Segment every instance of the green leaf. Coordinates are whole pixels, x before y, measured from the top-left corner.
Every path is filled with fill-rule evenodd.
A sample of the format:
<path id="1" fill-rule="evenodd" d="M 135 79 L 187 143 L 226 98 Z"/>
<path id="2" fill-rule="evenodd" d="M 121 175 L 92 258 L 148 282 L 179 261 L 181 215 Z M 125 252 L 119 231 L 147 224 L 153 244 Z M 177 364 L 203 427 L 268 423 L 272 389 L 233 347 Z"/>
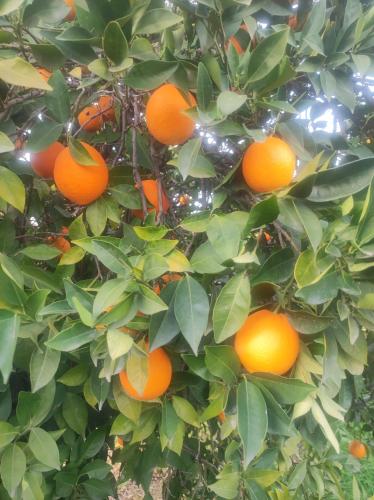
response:
<path id="1" fill-rule="evenodd" d="M 2 0 L 0 7 L 0 16 L 4 16 L 12 12 L 20 7 L 24 2 L 24 0 Z"/>
<path id="2" fill-rule="evenodd" d="M 139 21 L 135 26 L 134 33 L 147 34 L 147 35 L 160 32 L 181 22 L 182 18 L 174 13 L 170 10 L 165 8 L 158 8 L 156 9 L 152 9 L 148 11 L 141 17 Z"/>
<path id="3" fill-rule="evenodd" d="M 294 254 L 290 248 L 286 248 L 272 254 L 264 263 L 260 269 L 252 279 L 252 286 L 267 282 L 274 283 L 282 283 L 288 280 L 288 278 L 292 275 L 295 258 Z"/>
<path id="4" fill-rule="evenodd" d="M 251 208 L 246 226 L 244 230 L 244 235 L 248 235 L 251 230 L 258 227 L 269 224 L 277 218 L 279 214 L 279 209 L 276 196 L 271 196 L 266 199 L 259 202 Z"/>
<path id="5" fill-rule="evenodd" d="M 14 150 L 15 148 L 14 144 L 12 142 L 4 132 L 0 131 L 0 154 L 10 152 Z"/>
<path id="6" fill-rule="evenodd" d="M 17 430 L 14 426 L 7 422 L 0 421 L 0 449 L 5 447 L 12 442 L 14 438 L 18 435 L 18 431 Z"/>
<path id="7" fill-rule="evenodd" d="M 205 111 L 208 107 L 212 98 L 213 88 L 210 76 L 208 70 L 203 62 L 199 62 L 198 66 L 197 81 L 197 100 L 199 108 Z"/>
<path id="8" fill-rule="evenodd" d="M 33 428 L 30 432 L 28 445 L 31 451 L 37 460 L 41 463 L 50 467 L 54 469 L 60 470 L 60 465 L 59 450 L 55 441 L 48 432 L 40 428 Z"/>
<path id="9" fill-rule="evenodd" d="M 248 67 L 248 73 L 249 77 L 245 85 L 251 84 L 260 80 L 267 76 L 281 61 L 285 53 L 286 48 L 289 36 L 289 28 L 286 28 L 274 33 L 267 37 L 259 43 L 251 54 Z"/>
<path id="10" fill-rule="evenodd" d="M 146 256 L 144 260 L 143 273 L 143 278 L 146 282 L 157 278 L 169 270 L 169 266 L 166 258 L 160 255 L 156 254 L 151 254 Z"/>
<path id="11" fill-rule="evenodd" d="M 10 312 L 4 310 L 0 310 L 0 321 L 1 343 L 2 346 L 0 350 L 0 370 L 5 384 L 7 383 L 11 372 L 12 371 L 13 361 L 20 324 L 20 320 L 19 316 Z"/>
<path id="12" fill-rule="evenodd" d="M 103 38 L 103 46 L 105 54 L 114 64 L 118 65 L 122 64 L 127 57 L 128 53 L 128 44 L 120 25 L 117 21 L 111 21 L 106 27 Z"/>
<path id="13" fill-rule="evenodd" d="M 64 128 L 64 125 L 48 119 L 44 121 L 34 125 L 31 131 L 30 137 L 27 143 L 27 149 L 32 152 L 36 152 L 43 151 L 53 143 L 59 139 Z"/>
<path id="14" fill-rule="evenodd" d="M 63 330 L 46 342 L 46 345 L 51 348 L 60 351 L 69 352 L 75 350 L 96 338 L 97 334 L 96 330 L 89 328 L 85 325 L 79 322 L 77 322 L 69 326 Z"/>
<path id="15" fill-rule="evenodd" d="M 182 334 L 192 349 L 195 355 L 197 355 L 200 342 L 207 328 L 209 311 L 209 299 L 203 287 L 195 280 L 187 275 L 183 280 L 179 281 L 176 292 L 174 307 L 174 314 L 181 330 Z"/>
<path id="16" fill-rule="evenodd" d="M 64 124 L 69 120 L 70 116 L 70 99 L 67 85 L 64 77 L 62 73 L 58 70 L 53 73 L 48 82 L 53 88 L 52 92 L 48 93 L 45 98 L 47 107 L 56 120 L 63 124 Z"/>
<path id="17" fill-rule="evenodd" d="M 87 150 L 82 143 L 78 140 L 70 136 L 68 144 L 69 150 L 73 158 L 79 165 L 86 166 L 98 166 L 97 162 L 91 156 Z"/>
<path id="18" fill-rule="evenodd" d="M 318 218 L 312 210 L 306 205 L 300 201 L 293 201 L 294 208 L 302 224 L 310 242 L 315 253 L 322 239 L 322 229 L 321 224 Z"/>
<path id="19" fill-rule="evenodd" d="M 222 342 L 238 331 L 248 316 L 251 302 L 251 292 L 249 280 L 245 272 L 234 276 L 228 281 L 222 289 L 215 303 L 213 311 L 213 328 L 215 341 L 218 343 Z"/>
<path id="20" fill-rule="evenodd" d="M 13 444 L 6 449 L 2 456 L 0 466 L 0 474 L 3 484 L 11 498 L 15 498 L 15 492 L 25 473 L 26 469 L 26 457 L 19 445 Z"/>
<path id="21" fill-rule="evenodd" d="M 147 61 L 141 62 L 132 67 L 124 79 L 125 84 L 133 88 L 147 91 L 152 90 L 161 85 L 172 76 L 178 67 L 178 63 L 174 62 L 154 60 Z"/>
<path id="22" fill-rule="evenodd" d="M 309 394 L 315 390 L 315 387 L 305 383 L 300 380 L 272 375 L 270 374 L 263 374 L 261 375 L 251 375 L 251 381 L 259 386 L 263 386 L 271 392 L 271 393 L 280 404 L 293 404 L 304 400 Z"/>
<path id="23" fill-rule="evenodd" d="M 64 418 L 69 427 L 73 430 L 78 434 L 84 437 L 86 428 L 87 427 L 88 413 L 86 404 L 82 398 L 76 394 L 70 393 L 66 393 L 64 397 L 62 412 Z"/>
<path id="24" fill-rule="evenodd" d="M 216 494 L 220 498 L 229 499 L 234 499 L 238 498 L 239 486 L 240 480 L 240 476 L 239 472 L 232 472 L 224 474 L 220 473 L 222 475 L 222 479 L 220 479 L 214 483 L 208 485 L 208 488 Z"/>
<path id="25" fill-rule="evenodd" d="M 271 393 L 265 387 L 261 387 L 261 391 L 264 397 L 266 404 L 267 408 L 268 420 L 268 433 L 273 434 L 286 436 L 290 436 L 294 434 L 294 429 L 292 425 L 290 417 L 287 414 L 283 409 L 277 402 Z"/>
<path id="26" fill-rule="evenodd" d="M 1 180 L 0 187 L 0 198 L 14 207 L 22 213 L 23 213 L 25 205 L 26 194 L 25 187 L 23 183 L 19 177 L 13 172 L 7 168 L 0 166 L 0 176 Z"/>
<path id="27" fill-rule="evenodd" d="M 357 230 L 356 239 L 357 243 L 361 246 L 371 241 L 374 237 L 374 177 L 369 187 L 360 218 Z"/>
<path id="28" fill-rule="evenodd" d="M 34 88 L 44 90 L 51 91 L 52 87 L 45 81 L 36 69 L 31 64 L 19 57 L 14 57 L 0 60 L 0 74 L 2 80 L 9 84 L 29 88 Z"/>
<path id="29" fill-rule="evenodd" d="M 95 201 L 88 206 L 86 210 L 86 219 L 92 232 L 96 236 L 100 236 L 104 231 L 106 226 L 107 220 L 107 213 L 106 204 L 104 199 L 100 198 Z"/>
<path id="30" fill-rule="evenodd" d="M 318 333 L 325 330 L 332 322 L 333 318 L 329 317 L 318 316 L 314 314 L 310 313 L 306 311 L 288 311 L 287 315 L 292 325 L 299 333 L 306 334 L 313 334 Z"/>
<path id="31" fill-rule="evenodd" d="M 308 304 L 313 305 L 317 305 L 322 304 L 330 300 L 334 299 L 337 295 L 340 288 L 344 286 L 341 277 L 334 271 L 324 276 L 316 282 L 299 289 L 295 294 L 295 296 L 302 299 Z"/>
<path id="32" fill-rule="evenodd" d="M 173 396 L 172 401 L 173 407 L 178 417 L 187 423 L 195 427 L 199 427 L 199 420 L 198 415 L 196 411 L 193 407 L 191 403 L 187 400 L 178 396 Z"/>
<path id="33" fill-rule="evenodd" d="M 206 346 L 205 349 L 206 356 L 205 361 L 207 367 L 210 372 L 217 377 L 222 379 L 227 384 L 234 384 L 240 371 L 240 362 L 234 350 L 231 346 L 221 345 L 223 346 Z"/>
<path id="34" fill-rule="evenodd" d="M 123 391 L 118 378 L 115 378 L 113 385 L 113 395 L 117 406 L 119 411 L 133 422 L 138 425 L 142 407 L 142 402 L 138 401 L 127 396 Z"/>
<path id="35" fill-rule="evenodd" d="M 129 286 L 130 282 L 129 280 L 121 278 L 117 278 L 115 279 L 109 280 L 100 287 L 93 303 L 93 313 L 95 317 L 99 316 L 104 310 L 116 304 Z"/>
<path id="36" fill-rule="evenodd" d="M 81 363 L 66 371 L 60 378 L 59 376 L 58 382 L 67 386 L 71 387 L 75 387 L 81 385 L 85 382 L 88 377 L 88 373 L 89 369 L 88 364 Z"/>
<path id="37" fill-rule="evenodd" d="M 164 301 L 151 289 L 143 285 L 139 285 L 139 293 L 136 299 L 137 306 L 142 313 L 147 314 L 154 314 L 165 310 L 168 308 Z"/>
<path id="38" fill-rule="evenodd" d="M 195 166 L 201 146 L 202 141 L 201 138 L 196 138 L 190 140 L 180 148 L 177 163 L 177 167 L 184 181 L 190 174 L 191 169 Z"/>
<path id="39" fill-rule="evenodd" d="M 179 421 L 179 419 L 177 415 L 173 405 L 169 401 L 165 399 L 162 405 L 162 413 L 161 418 L 160 433 L 165 435 L 169 441 L 171 440 L 176 432 Z"/>
<path id="40" fill-rule="evenodd" d="M 48 384 L 36 393 L 25 392 L 21 391 L 18 396 L 18 402 L 16 410 L 17 419 L 20 425 L 30 428 L 30 427 L 38 425 L 46 418 L 52 407 L 55 395 L 56 387 L 54 379 L 52 379 Z"/>
<path id="41" fill-rule="evenodd" d="M 261 449 L 267 432 L 268 422 L 267 411 L 265 401 L 260 390 L 253 384 L 244 379 L 238 386 L 237 396 L 238 416 L 238 432 L 242 442 L 244 450 L 244 466 L 247 467 Z"/>
<path id="42" fill-rule="evenodd" d="M 200 212 L 196 214 L 193 214 L 184 219 L 180 224 L 181 227 L 187 231 L 199 233 L 206 231 L 211 215 L 209 211 L 204 212 Z"/>
<path id="43" fill-rule="evenodd" d="M 168 306 L 168 310 L 152 315 L 149 327 L 149 331 L 150 351 L 167 344 L 180 333 L 180 329 L 175 317 L 174 310 L 174 303 L 177 284 L 176 282 L 170 282 L 161 292 L 160 297 Z"/>
<path id="44" fill-rule="evenodd" d="M 23 254 L 30 258 L 36 260 L 43 260 L 47 261 L 55 258 L 61 254 L 61 251 L 55 247 L 44 244 L 37 245 L 33 245 L 25 248 L 19 252 Z"/>
<path id="45" fill-rule="evenodd" d="M 226 269 L 218 262 L 218 258 L 209 240 L 198 247 L 195 251 L 191 258 L 191 264 L 195 272 L 202 274 L 216 274 L 221 272 Z"/>
<path id="46" fill-rule="evenodd" d="M 217 107 L 220 112 L 224 115 L 229 115 L 233 113 L 239 109 L 245 103 L 247 99 L 247 95 L 241 95 L 235 92 L 229 91 L 228 90 L 220 93 L 217 100 Z"/>
<path id="47" fill-rule="evenodd" d="M 340 453 L 340 448 L 339 443 L 327 419 L 325 415 L 316 401 L 314 401 L 311 410 L 314 417 L 321 427 L 322 430 L 326 437 L 330 442 L 334 449 L 335 449 L 336 453 Z"/>
<path id="48" fill-rule="evenodd" d="M 43 349 L 35 349 L 31 355 L 30 364 L 30 377 L 32 392 L 34 393 L 49 383 L 54 376 L 59 366 L 61 353 L 52 349 L 47 348 Z"/>
<path id="49" fill-rule="evenodd" d="M 150 226 L 146 227 L 138 226 L 134 226 L 133 229 L 136 235 L 141 239 L 147 241 L 151 241 L 160 240 L 170 231 L 164 226 Z"/>
<path id="50" fill-rule="evenodd" d="M 215 214 L 212 217 L 208 225 L 207 230 L 208 239 L 216 254 L 222 262 L 237 256 L 238 254 L 241 237 L 241 232 L 239 227 L 233 223 L 231 218 L 227 216 L 220 216 Z"/>
<path id="51" fill-rule="evenodd" d="M 312 191 L 308 198 L 311 202 L 325 202 L 345 198 L 351 195 L 359 192 L 366 188 L 372 181 L 374 174 L 374 164 L 372 158 L 366 158 L 347 163 L 342 166 L 318 172 L 316 175 Z"/>
<path id="52" fill-rule="evenodd" d="M 141 200 L 139 190 L 133 186 L 126 184 L 122 184 L 110 187 L 110 192 L 114 199 L 122 206 L 126 208 L 133 209 L 140 209 L 142 208 L 141 204 Z"/>
<path id="53" fill-rule="evenodd" d="M 113 329 L 109 329 L 107 333 L 107 339 L 108 351 L 110 356 L 113 360 L 118 358 L 128 353 L 132 347 L 134 342 L 131 336 L 119 330 Z"/>
<path id="54" fill-rule="evenodd" d="M 23 291 L 24 285 L 24 277 L 21 270 L 16 262 L 16 261 L 4 254 L 0 254 L 0 265 L 3 272 Z"/>
<path id="55" fill-rule="evenodd" d="M 129 382 L 140 395 L 143 395 L 148 379 L 148 357 L 142 353 L 137 349 L 133 349 L 127 357 L 126 364 L 126 373 L 128 377 Z"/>

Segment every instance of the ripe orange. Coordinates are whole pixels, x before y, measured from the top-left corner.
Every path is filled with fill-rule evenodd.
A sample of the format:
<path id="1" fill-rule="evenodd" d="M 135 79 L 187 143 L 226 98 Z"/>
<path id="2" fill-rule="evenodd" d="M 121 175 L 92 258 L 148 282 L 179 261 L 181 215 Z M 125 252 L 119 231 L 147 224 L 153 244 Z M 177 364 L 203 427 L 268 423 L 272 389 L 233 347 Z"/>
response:
<path id="1" fill-rule="evenodd" d="M 223 411 L 219 413 L 217 417 L 221 424 L 223 424 L 226 418 L 224 411 Z"/>
<path id="2" fill-rule="evenodd" d="M 61 233 L 64 235 L 68 235 L 69 233 L 69 228 L 65 226 L 62 226 L 60 230 L 60 234 Z"/>
<path id="3" fill-rule="evenodd" d="M 107 187 L 109 174 L 107 166 L 101 154 L 94 148 L 86 143 L 82 142 L 82 144 L 96 163 L 96 165 L 85 166 L 77 163 L 72 156 L 68 147 L 64 148 L 57 158 L 55 163 L 54 176 L 55 183 L 59 191 L 69 200 L 79 205 L 85 205 L 91 203 L 101 196 Z"/>
<path id="4" fill-rule="evenodd" d="M 69 21 L 73 20 L 75 18 L 76 14 L 75 4 L 75 0 L 64 0 L 65 4 L 69 7 L 71 7 L 71 9 L 65 19 Z"/>
<path id="5" fill-rule="evenodd" d="M 44 68 L 38 68 L 37 70 L 43 79 L 44 80 L 47 82 L 52 75 L 52 73 L 46 69 Z"/>
<path id="6" fill-rule="evenodd" d="M 131 384 L 127 376 L 126 371 L 122 371 L 119 376 L 122 387 L 126 394 L 135 399 L 145 401 L 156 399 L 165 393 L 170 384 L 172 375 L 172 367 L 171 362 L 167 354 L 161 347 L 148 354 L 148 378 L 143 393 L 139 394 L 135 388 Z"/>
<path id="7" fill-rule="evenodd" d="M 71 249 L 71 245 L 69 241 L 65 238 L 61 236 L 56 238 L 52 245 L 62 252 L 62 253 L 66 253 L 67 252 Z"/>
<path id="8" fill-rule="evenodd" d="M 161 280 L 166 284 L 173 281 L 178 281 L 182 279 L 183 277 L 181 274 L 177 273 L 168 273 L 170 274 L 165 274 L 161 276 Z"/>
<path id="9" fill-rule="evenodd" d="M 298 23 L 298 19 L 296 15 L 292 15 L 294 16 L 289 16 L 288 25 L 292 30 L 295 30 L 297 27 Z"/>
<path id="10" fill-rule="evenodd" d="M 262 372 L 280 375 L 284 374 L 292 367 L 296 360 L 299 353 L 299 338 L 298 334 L 291 325 L 285 315 L 272 312 L 268 310 L 261 310 L 248 316 L 247 320 L 236 334 L 234 347 L 241 362 L 247 371 L 251 373 L 256 372 Z"/>
<path id="11" fill-rule="evenodd" d="M 146 121 L 148 129 L 151 135 L 161 143 L 167 145 L 174 145 L 183 143 L 192 136 L 195 128 L 195 121 L 182 112 L 196 105 L 196 101 L 192 94 L 188 92 L 188 100 L 174 84 L 164 84 L 153 92 L 147 103 L 146 110 Z"/>
<path id="12" fill-rule="evenodd" d="M 352 440 L 349 445 L 349 453 L 358 459 L 362 459 L 366 457 L 367 456 L 367 452 L 366 447 L 361 441 L 357 440 Z"/>
<path id="13" fill-rule="evenodd" d="M 114 442 L 114 449 L 123 449 L 124 447 L 124 442 L 122 438 L 118 436 L 116 436 Z"/>
<path id="14" fill-rule="evenodd" d="M 246 151 L 243 158 L 242 167 L 243 176 L 248 186 L 255 192 L 265 192 L 274 190 L 286 186 L 291 182 L 296 165 L 296 158 L 294 153 L 288 144 L 284 141 L 276 137 L 268 137 L 265 141 L 251 144 Z"/>
<path id="15" fill-rule="evenodd" d="M 56 158 L 61 152 L 64 148 L 63 144 L 57 141 L 48 146 L 45 150 L 35 153 L 31 153 L 31 166 L 34 171 L 38 176 L 46 178 L 52 178 L 53 176 Z"/>
<path id="16" fill-rule="evenodd" d="M 142 183 L 144 194 L 147 200 L 151 205 L 155 207 L 157 212 L 159 211 L 158 194 L 158 186 L 156 180 L 143 180 Z M 166 213 L 170 207 L 168 199 L 166 195 L 163 190 L 162 195 L 162 204 L 163 212 Z"/>
<path id="17" fill-rule="evenodd" d="M 99 115 L 100 109 L 94 106 L 90 106 L 85 108 L 79 113 L 78 117 L 78 121 L 80 125 L 85 131 L 90 132 L 95 132 L 101 129 L 103 125 L 103 117 L 100 113 Z"/>
<path id="18" fill-rule="evenodd" d="M 102 116 L 104 121 L 115 121 L 116 117 L 115 115 L 114 100 L 113 96 L 106 95 L 99 97 L 98 106 L 99 108 L 102 112 Z"/>
<path id="19" fill-rule="evenodd" d="M 185 195 L 181 195 L 179 198 L 179 203 L 182 207 L 183 206 L 189 205 L 190 199 L 190 198 L 186 193 Z"/>
<path id="20" fill-rule="evenodd" d="M 132 209 L 131 212 L 133 216 L 139 219 L 143 219 L 143 210 L 141 209 Z M 154 212 L 154 208 L 149 208 L 147 209 L 148 213 Z"/>

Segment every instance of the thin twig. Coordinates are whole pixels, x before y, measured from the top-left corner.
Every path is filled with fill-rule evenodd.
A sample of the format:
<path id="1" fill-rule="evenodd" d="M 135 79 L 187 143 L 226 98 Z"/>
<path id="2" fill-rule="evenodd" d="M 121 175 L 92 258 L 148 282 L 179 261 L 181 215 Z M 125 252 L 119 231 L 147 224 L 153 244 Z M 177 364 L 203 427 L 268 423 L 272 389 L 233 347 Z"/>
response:
<path id="1" fill-rule="evenodd" d="M 163 201 L 163 190 L 160 171 L 159 166 L 159 158 L 156 151 L 155 142 L 152 136 L 150 145 L 151 149 L 151 155 L 153 162 L 153 168 L 155 175 L 157 183 L 157 187 L 158 205 L 159 209 L 157 215 L 156 222 L 161 224 L 164 212 Z"/>
<path id="2" fill-rule="evenodd" d="M 145 219 L 148 213 L 147 208 L 147 204 L 144 192 L 141 178 L 138 166 L 137 149 L 137 140 L 136 142 L 137 134 L 137 128 L 139 121 L 139 114 L 137 96 L 133 95 L 133 109 L 134 111 L 133 116 L 132 139 L 132 161 L 133 173 L 134 179 L 138 188 L 140 192 L 143 214 L 143 219 Z"/>
<path id="3" fill-rule="evenodd" d="M 113 161 L 112 166 L 113 167 L 116 165 L 123 152 L 125 140 L 125 136 L 128 129 L 127 124 L 127 103 L 120 92 L 119 91 L 117 87 L 116 88 L 116 94 L 121 104 L 121 122 L 120 126 L 121 132 L 119 148 L 117 153 Z"/>
<path id="4" fill-rule="evenodd" d="M 290 244 L 294 250 L 298 253 L 300 253 L 300 250 L 293 240 L 292 238 L 286 230 L 284 230 L 282 226 L 276 222 L 273 223 L 273 224 L 276 230 L 283 235 L 283 236 Z"/>

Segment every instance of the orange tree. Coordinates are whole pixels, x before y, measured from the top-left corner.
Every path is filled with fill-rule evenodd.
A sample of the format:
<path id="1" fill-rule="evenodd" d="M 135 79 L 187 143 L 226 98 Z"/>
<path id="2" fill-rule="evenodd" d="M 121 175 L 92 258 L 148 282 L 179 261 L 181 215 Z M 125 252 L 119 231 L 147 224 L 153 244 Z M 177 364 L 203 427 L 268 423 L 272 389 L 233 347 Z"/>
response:
<path id="1" fill-rule="evenodd" d="M 167 467 L 164 498 L 347 498 L 340 485 L 341 468 L 357 469 L 359 462 L 338 444 L 336 428 L 370 382 L 370 374 L 365 368 L 374 322 L 373 244 L 374 236 L 374 160 L 370 136 L 373 131 L 369 102 L 372 97 L 374 10 L 368 2 L 356 0 L 283 1 L 257 0 L 0 0 L 0 452 L 1 499 L 105 498 L 116 490 L 110 461 L 121 464 L 118 481 L 133 479 L 148 491 L 154 467 Z M 371 455 L 368 442 L 349 447 L 357 458 Z"/>

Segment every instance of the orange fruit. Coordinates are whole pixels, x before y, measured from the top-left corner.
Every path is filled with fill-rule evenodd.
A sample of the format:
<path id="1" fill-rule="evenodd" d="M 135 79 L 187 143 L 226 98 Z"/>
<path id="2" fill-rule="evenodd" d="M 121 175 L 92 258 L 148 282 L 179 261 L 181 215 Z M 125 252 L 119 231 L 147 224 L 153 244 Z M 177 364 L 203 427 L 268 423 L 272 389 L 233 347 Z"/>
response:
<path id="1" fill-rule="evenodd" d="M 161 291 L 161 288 L 159 284 L 157 282 L 152 288 L 155 294 L 156 293 L 158 295 L 160 295 Z"/>
<path id="2" fill-rule="evenodd" d="M 156 399 L 166 392 L 171 382 L 172 372 L 172 367 L 171 362 L 167 354 L 161 347 L 148 354 L 148 378 L 143 393 L 139 394 L 135 388 L 131 384 L 127 376 L 126 371 L 121 371 L 119 375 L 121 384 L 124 391 L 127 395 L 135 399 L 145 401 Z"/>
<path id="3" fill-rule="evenodd" d="M 271 374 L 281 375 L 287 372 L 293 365 L 298 357 L 300 346 L 298 334 L 290 324 L 286 315 L 272 312 L 268 310 L 261 310 L 248 316 L 247 320 L 236 334 L 234 346 L 237 354 L 241 362 L 247 371 L 251 373 L 256 372 L 273 373 Z"/>
<path id="4" fill-rule="evenodd" d="M 106 121 L 115 121 L 116 117 L 115 115 L 114 100 L 113 96 L 106 95 L 99 97 L 98 105 L 99 109 L 102 111 L 103 120 Z"/>
<path id="5" fill-rule="evenodd" d="M 72 156 L 68 147 L 64 148 L 58 156 L 56 160 L 54 172 L 54 179 L 58 190 L 69 200 L 79 205 L 85 205 L 91 203 L 101 196 L 106 189 L 108 182 L 109 175 L 107 166 L 101 154 L 93 147 L 82 141 L 82 144 L 96 163 L 96 165 L 85 166 L 77 163 Z"/>
<path id="6" fill-rule="evenodd" d="M 173 281 L 178 281 L 182 279 L 183 277 L 181 274 L 177 273 L 171 273 L 169 274 L 165 274 L 161 276 L 161 280 L 166 284 Z"/>
<path id="7" fill-rule="evenodd" d="M 255 142 L 249 146 L 244 155 L 242 163 L 242 170 L 244 178 L 248 186 L 255 192 L 265 192 L 274 190 L 288 185 L 292 180 L 293 174 L 296 167 L 296 158 L 294 153 L 288 144 L 284 141 L 276 137 L 268 137 L 263 143 Z"/>
<path id="8" fill-rule="evenodd" d="M 38 68 L 37 70 L 43 79 L 44 80 L 47 82 L 52 75 L 52 73 L 46 69 L 44 68 Z"/>
<path id="9" fill-rule="evenodd" d="M 68 235 L 69 233 L 69 228 L 65 226 L 62 226 L 60 232 L 64 235 Z"/>
<path id="10" fill-rule="evenodd" d="M 349 453 L 358 459 L 362 459 L 366 457 L 367 456 L 367 452 L 366 447 L 361 441 L 357 440 L 352 440 L 349 445 Z"/>
<path id="11" fill-rule="evenodd" d="M 68 14 L 65 19 L 69 21 L 73 20 L 76 16 L 75 1 L 76 0 L 64 0 L 65 4 L 69 7 L 71 8 L 69 13 Z"/>
<path id="12" fill-rule="evenodd" d="M 142 183 L 144 194 L 148 202 L 154 207 L 155 207 L 157 212 L 159 211 L 158 194 L 158 185 L 156 180 L 143 180 Z M 163 212 L 166 213 L 170 207 L 168 199 L 163 190 L 162 193 L 162 198 Z"/>
<path id="13" fill-rule="evenodd" d="M 56 238 L 52 245 L 62 252 L 62 253 L 66 253 L 67 252 L 71 249 L 71 245 L 69 241 L 65 238 L 61 236 Z"/>
<path id="14" fill-rule="evenodd" d="M 289 16 L 288 22 L 288 26 L 293 30 L 295 30 L 296 29 L 298 24 L 298 20 L 296 15 L 292 15 L 294 16 Z"/>
<path id="15" fill-rule="evenodd" d="M 146 106 L 146 121 L 148 129 L 151 135 L 161 143 L 167 145 L 174 145 L 183 143 L 192 136 L 195 128 L 195 123 L 193 119 L 182 112 L 196 105 L 196 101 L 192 94 L 188 92 L 188 100 L 174 84 L 164 84 L 152 93 Z"/>
<path id="16" fill-rule="evenodd" d="M 132 209 L 131 212 L 133 216 L 139 219 L 143 219 L 143 210 L 141 209 Z M 154 208 L 149 208 L 147 209 L 148 213 L 150 213 L 154 211 Z"/>
<path id="17" fill-rule="evenodd" d="M 268 242 L 270 242 L 272 239 L 271 235 L 265 231 L 264 232 L 265 240 Z"/>
<path id="18" fill-rule="evenodd" d="M 114 448 L 117 449 L 123 449 L 124 447 L 124 442 L 122 438 L 118 436 L 116 436 L 114 442 Z"/>
<path id="19" fill-rule="evenodd" d="M 179 203 L 181 206 L 185 206 L 189 204 L 190 200 L 190 197 L 187 195 L 181 195 L 179 198 Z"/>
<path id="20" fill-rule="evenodd" d="M 217 417 L 221 424 L 223 424 L 226 418 L 224 411 L 222 411 L 222 413 L 221 411 Z"/>
<path id="21" fill-rule="evenodd" d="M 31 153 L 31 166 L 34 171 L 38 176 L 46 178 L 52 178 L 54 172 L 55 162 L 58 155 L 63 151 L 64 147 L 61 143 L 56 141 L 50 145 L 44 150 L 36 153 Z"/>
<path id="22" fill-rule="evenodd" d="M 81 111 L 78 116 L 78 120 L 79 124 L 85 131 L 90 132 L 95 132 L 101 129 L 103 125 L 103 118 L 101 114 L 98 114 L 100 111 L 98 107 L 92 106 L 88 106 Z"/>

